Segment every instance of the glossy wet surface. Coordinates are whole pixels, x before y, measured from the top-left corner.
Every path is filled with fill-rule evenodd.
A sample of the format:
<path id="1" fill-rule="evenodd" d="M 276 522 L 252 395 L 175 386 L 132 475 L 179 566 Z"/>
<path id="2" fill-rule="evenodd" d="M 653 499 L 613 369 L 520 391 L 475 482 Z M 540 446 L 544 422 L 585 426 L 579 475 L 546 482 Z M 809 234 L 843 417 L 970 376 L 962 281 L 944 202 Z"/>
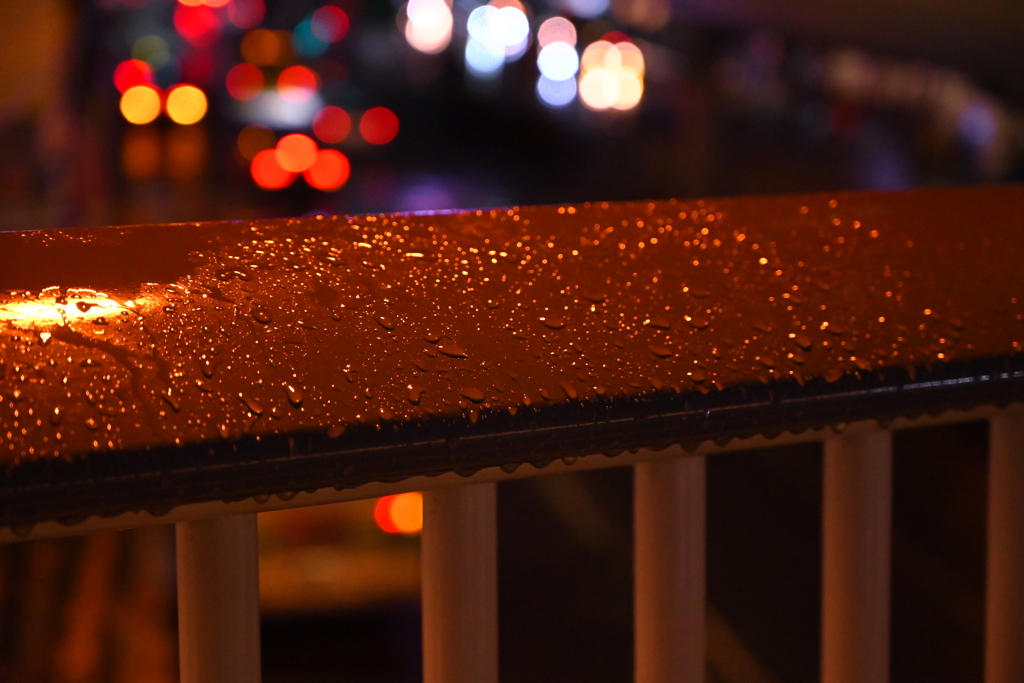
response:
<path id="1" fill-rule="evenodd" d="M 0 235 L 0 461 L 6 473 L 0 521 L 7 523 L 145 508 L 159 512 L 181 502 L 256 495 L 525 462 L 766 432 L 1012 400 L 1024 387 L 1024 365 L 1015 359 L 1024 341 L 1024 188 L 1008 187 L 889 194 L 841 193 L 780 197 L 535 207 L 441 215 L 347 217 Z"/>

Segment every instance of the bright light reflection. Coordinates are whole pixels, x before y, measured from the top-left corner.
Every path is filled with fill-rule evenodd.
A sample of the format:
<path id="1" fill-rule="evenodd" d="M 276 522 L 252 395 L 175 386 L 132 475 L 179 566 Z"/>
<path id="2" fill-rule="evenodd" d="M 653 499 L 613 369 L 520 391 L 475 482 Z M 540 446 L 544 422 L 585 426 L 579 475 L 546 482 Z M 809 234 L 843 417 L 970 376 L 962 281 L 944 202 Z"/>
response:
<path id="1" fill-rule="evenodd" d="M 574 47 L 566 42 L 557 41 L 547 44 L 540 52 L 536 61 L 541 74 L 553 81 L 563 81 L 574 77 L 579 69 L 579 58 Z"/>
<path id="2" fill-rule="evenodd" d="M 537 93 L 539 98 L 546 104 L 555 107 L 560 107 L 565 106 L 572 102 L 577 93 L 577 86 L 576 81 L 573 77 L 563 80 L 553 80 L 542 74 L 537 81 Z"/>
<path id="3" fill-rule="evenodd" d="M 502 6 L 486 5 L 473 9 L 467 21 L 467 29 L 472 40 L 467 42 L 466 55 L 467 66 L 478 74 L 486 75 L 494 73 L 501 65 L 494 66 L 491 56 L 501 53 L 503 62 L 514 61 L 524 54 L 529 44 L 530 34 L 529 21 L 519 4 Z M 475 41 L 480 44 L 470 46 Z"/>
<path id="4" fill-rule="evenodd" d="M 450 42 L 452 33 L 453 19 L 451 11 L 447 3 L 443 0 L 410 0 L 406 6 L 407 22 L 405 28 L 405 35 L 408 42 L 414 49 L 427 54 L 435 54 L 444 50 Z"/>
<path id="5" fill-rule="evenodd" d="M 158 306 L 160 301 L 151 297 L 142 297 L 120 301 L 110 298 L 107 294 L 87 289 L 69 289 L 63 296 L 59 288 L 52 287 L 42 290 L 37 298 L 32 300 L 10 301 L 0 304 L 0 320 L 20 329 L 41 329 L 70 325 L 77 322 L 92 322 L 99 318 L 112 318 L 124 311 L 143 313 Z M 102 326 L 97 326 L 97 332 L 103 330 Z M 43 340 L 49 341 L 49 333 Z"/>

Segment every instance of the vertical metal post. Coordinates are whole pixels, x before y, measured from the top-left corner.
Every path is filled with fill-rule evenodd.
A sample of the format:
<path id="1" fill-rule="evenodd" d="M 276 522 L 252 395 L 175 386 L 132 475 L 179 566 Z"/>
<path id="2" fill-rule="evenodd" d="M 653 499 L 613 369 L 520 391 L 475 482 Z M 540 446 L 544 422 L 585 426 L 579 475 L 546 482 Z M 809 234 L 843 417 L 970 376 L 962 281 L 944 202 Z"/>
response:
<path id="1" fill-rule="evenodd" d="M 886 683 L 889 679 L 892 505 L 892 434 L 887 430 L 867 434 L 843 436 L 826 440 L 824 464 L 822 670 L 822 683 Z"/>
<path id="2" fill-rule="evenodd" d="M 1007 683 L 1024 681 L 1024 416 L 1018 413 L 1005 412 L 991 419 L 989 455 L 988 530 L 985 645 L 985 683 Z"/>
<path id="3" fill-rule="evenodd" d="M 424 491 L 424 523 L 421 550 L 424 674 L 424 683 L 498 683 L 498 624 L 496 510 L 496 490 L 493 482 Z"/>
<path id="4" fill-rule="evenodd" d="M 705 611 L 706 465 L 704 457 L 687 457 L 671 460 L 639 464 L 634 467 L 635 629 L 635 683 L 703 683 L 705 675 Z"/>
<path id="5" fill-rule="evenodd" d="M 181 683 L 259 683 L 261 677 L 259 609 L 257 521 L 254 513 L 176 524 L 180 677 Z"/>

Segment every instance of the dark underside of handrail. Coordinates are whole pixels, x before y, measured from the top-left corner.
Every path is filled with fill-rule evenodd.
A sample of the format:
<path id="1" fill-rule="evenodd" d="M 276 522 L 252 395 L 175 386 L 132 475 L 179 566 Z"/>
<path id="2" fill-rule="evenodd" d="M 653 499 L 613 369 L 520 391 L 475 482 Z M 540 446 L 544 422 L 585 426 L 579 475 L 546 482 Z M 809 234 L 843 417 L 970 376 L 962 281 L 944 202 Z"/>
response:
<path id="1" fill-rule="evenodd" d="M 800 431 L 866 419 L 881 420 L 1024 400 L 1024 239 L 1024 187 L 931 190 L 896 194 L 840 193 L 779 197 L 534 207 L 435 215 L 373 216 L 0 234 L 0 525 L 11 526 L 143 510 L 159 514 L 181 504 L 246 498 L 431 475 L 605 453 Z"/>

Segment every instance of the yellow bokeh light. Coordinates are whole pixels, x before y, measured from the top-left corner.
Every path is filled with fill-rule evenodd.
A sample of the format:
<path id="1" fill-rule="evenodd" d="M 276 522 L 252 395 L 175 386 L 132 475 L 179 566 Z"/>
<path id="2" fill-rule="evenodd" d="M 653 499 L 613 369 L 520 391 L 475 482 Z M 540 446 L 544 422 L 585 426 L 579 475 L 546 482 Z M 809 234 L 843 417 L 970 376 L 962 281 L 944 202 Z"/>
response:
<path id="1" fill-rule="evenodd" d="M 120 101 L 120 111 L 128 122 L 139 125 L 149 123 L 156 119 L 159 115 L 161 110 L 161 98 L 159 92 L 153 87 L 146 85 L 139 85 L 127 89 L 123 94 Z"/>
<path id="2" fill-rule="evenodd" d="M 168 115 L 176 124 L 189 125 L 199 122 L 205 115 L 208 107 L 207 99 L 203 91 L 193 85 L 181 85 L 172 89 L 167 96 L 166 109 Z"/>
<path id="3" fill-rule="evenodd" d="M 615 44 L 601 40 L 589 45 L 581 57 L 581 73 L 579 83 L 579 95 L 584 104 L 591 109 L 600 110 L 614 109 L 624 111 L 637 107 L 642 97 L 644 89 L 643 80 L 645 65 L 643 54 L 637 46 L 628 42 L 622 42 Z"/>

